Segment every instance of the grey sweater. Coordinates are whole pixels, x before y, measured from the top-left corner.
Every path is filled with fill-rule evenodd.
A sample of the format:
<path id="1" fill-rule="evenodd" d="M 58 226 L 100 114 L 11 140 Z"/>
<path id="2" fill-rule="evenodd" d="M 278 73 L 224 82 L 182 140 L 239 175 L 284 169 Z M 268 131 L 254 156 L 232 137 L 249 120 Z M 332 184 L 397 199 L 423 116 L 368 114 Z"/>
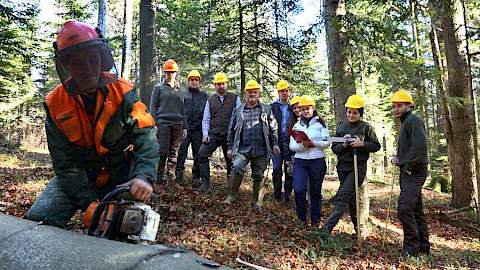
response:
<path id="1" fill-rule="evenodd" d="M 150 104 L 150 108 L 149 110 L 155 120 L 156 124 L 183 124 L 183 128 L 187 129 L 186 114 L 184 104 L 184 93 L 180 90 L 178 86 L 171 87 L 168 83 L 162 83 L 156 85 L 153 89 Z"/>

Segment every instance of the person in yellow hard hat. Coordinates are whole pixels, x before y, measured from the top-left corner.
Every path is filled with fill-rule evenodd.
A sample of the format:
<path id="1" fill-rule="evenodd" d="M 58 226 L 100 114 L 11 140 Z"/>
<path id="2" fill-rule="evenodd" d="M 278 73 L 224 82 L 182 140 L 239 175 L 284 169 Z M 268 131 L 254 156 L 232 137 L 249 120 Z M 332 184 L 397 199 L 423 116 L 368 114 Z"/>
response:
<path id="1" fill-rule="evenodd" d="M 236 198 L 247 166 L 250 162 L 252 171 L 251 176 L 253 180 L 253 198 L 252 205 L 254 209 L 258 209 L 262 206 L 264 194 L 264 172 L 272 155 L 278 155 L 280 151 L 277 139 L 277 125 L 269 105 L 259 102 L 261 87 L 256 80 L 251 80 L 246 83 L 245 90 L 245 97 L 246 102 L 234 109 L 229 125 L 228 136 L 228 154 L 233 160 L 232 171 L 228 183 L 228 196 L 223 202 L 230 205 Z"/>
<path id="2" fill-rule="evenodd" d="M 409 92 L 402 88 L 394 93 L 391 100 L 394 116 L 401 121 L 400 131 L 398 139 L 397 150 L 397 155 L 390 160 L 393 164 L 400 167 L 400 195 L 398 201 L 398 217 L 402 223 L 404 234 L 402 257 L 415 256 L 430 253 L 430 247 L 427 223 L 423 212 L 422 195 L 422 187 L 426 180 L 428 173 L 428 163 L 429 163 L 427 138 L 423 121 L 411 112 L 414 105 L 413 99 Z"/>
<path id="3" fill-rule="evenodd" d="M 324 150 L 331 145 L 328 141 L 329 136 L 329 132 L 325 122 L 315 108 L 315 102 L 311 96 L 301 96 L 298 106 L 301 108 L 302 114 L 300 118 L 293 128 L 290 140 L 290 150 L 295 152 L 293 164 L 293 182 L 295 197 L 296 213 L 303 228 L 307 225 L 307 203 L 306 199 L 307 185 L 310 185 L 310 205 L 311 223 L 313 227 L 318 227 L 320 221 L 322 197 L 321 192 L 322 185 L 326 170 L 325 154 Z"/>
<path id="4" fill-rule="evenodd" d="M 290 114 L 290 118 L 288 123 L 288 127 L 287 128 L 289 133 L 289 135 L 293 127 L 301 116 L 301 110 L 298 104 L 300 100 L 300 96 L 295 96 L 290 99 L 290 106 L 292 112 L 294 112 Z"/>
<path id="5" fill-rule="evenodd" d="M 345 105 L 346 109 L 347 121 L 337 126 L 335 136 L 347 138 L 356 138 L 355 141 L 348 143 L 333 143 L 331 148 L 337 156 L 337 169 L 340 185 L 336 195 L 335 206 L 332 212 L 326 221 L 322 230 L 327 238 L 347 209 L 348 209 L 353 223 L 356 230 L 357 223 L 355 190 L 354 159 L 354 151 L 357 151 L 358 169 L 358 177 L 359 185 L 361 185 L 365 179 L 367 168 L 367 162 L 371 153 L 379 151 L 381 147 L 376 135 L 373 127 L 369 124 L 361 120 L 364 113 L 365 101 L 360 95 L 352 95 L 347 100 Z"/>
<path id="6" fill-rule="evenodd" d="M 184 105 L 184 101 L 183 94 L 176 82 L 176 78 L 178 70 L 178 64 L 172 59 L 168 59 L 163 66 L 163 72 L 166 80 L 156 85 L 153 89 L 150 104 L 150 112 L 156 121 L 157 131 L 157 136 L 159 147 L 159 152 L 160 158 L 158 164 L 157 182 L 154 185 L 154 190 L 158 193 L 162 190 L 165 180 L 175 180 L 175 169 L 177 161 L 177 155 L 182 139 L 186 136 L 188 127 Z M 164 179 L 164 174 L 166 166 L 166 179 Z"/>
<path id="7" fill-rule="evenodd" d="M 189 145 L 191 144 L 194 161 L 192 168 L 192 181 L 195 183 L 199 181 L 200 177 L 197 155 L 202 143 L 202 121 L 205 104 L 209 96 L 204 92 L 200 90 L 201 74 L 196 70 L 191 70 L 187 76 L 188 90 L 183 91 L 185 108 L 187 119 L 188 130 L 187 135 L 182 141 L 179 151 L 175 174 L 177 182 L 183 182 L 185 165 L 184 165 L 188 150 Z"/>
<path id="8" fill-rule="evenodd" d="M 228 126 L 230 118 L 234 108 L 241 104 L 239 96 L 233 93 L 227 91 L 228 81 L 227 74 L 220 72 L 215 74 L 213 82 L 216 92 L 207 99 L 203 115 L 202 126 L 202 134 L 203 132 L 202 143 L 198 155 L 198 160 L 200 175 L 202 182 L 199 191 L 207 191 L 210 185 L 210 179 L 209 158 L 218 147 L 222 147 L 222 149 L 226 163 L 227 173 L 227 178 L 230 174 L 232 163 L 231 158 L 228 157 L 227 153 L 228 149 L 227 140 Z"/>
<path id="9" fill-rule="evenodd" d="M 278 142 L 280 149 L 280 154 L 272 156 L 273 169 L 272 174 L 272 179 L 274 190 L 274 199 L 279 202 L 283 200 L 285 203 L 289 203 L 293 187 L 293 179 L 291 173 L 291 152 L 289 149 L 289 142 L 290 136 L 288 132 L 288 125 L 292 112 L 289 102 L 290 100 L 290 84 L 285 80 L 281 80 L 277 83 L 276 88 L 279 98 L 270 105 L 274 116 L 278 124 Z M 284 174 L 284 191 L 282 195 L 282 178 Z"/>

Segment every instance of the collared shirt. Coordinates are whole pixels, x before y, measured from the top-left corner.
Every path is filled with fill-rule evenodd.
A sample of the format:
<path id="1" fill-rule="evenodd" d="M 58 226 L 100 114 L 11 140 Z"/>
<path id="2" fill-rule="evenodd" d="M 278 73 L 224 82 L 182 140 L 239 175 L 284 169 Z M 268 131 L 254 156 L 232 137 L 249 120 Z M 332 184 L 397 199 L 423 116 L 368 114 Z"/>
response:
<path id="1" fill-rule="evenodd" d="M 287 129 L 288 121 L 290 117 L 289 102 L 288 100 L 286 103 L 279 101 L 280 107 L 282 114 L 282 119 L 281 123 L 279 123 L 282 136 L 283 135 L 287 135 Z"/>
<path id="2" fill-rule="evenodd" d="M 208 132 L 210 127 L 210 109 L 209 102 L 207 99 L 205 106 L 203 114 L 202 125 L 202 130 L 203 136 L 208 136 Z M 238 107 L 241 103 L 241 101 L 239 97 L 237 96 L 236 102 L 235 106 Z M 217 96 L 220 100 L 223 103 L 225 96 L 223 95 L 219 95 L 216 93 Z"/>
<path id="3" fill-rule="evenodd" d="M 243 128 L 241 132 L 239 148 L 238 153 L 239 153 L 247 157 L 256 157 L 265 155 L 266 151 L 265 139 L 264 137 L 261 118 L 262 110 L 259 104 L 255 105 L 257 106 L 251 107 L 245 106 L 243 112 L 243 117 L 244 121 Z"/>

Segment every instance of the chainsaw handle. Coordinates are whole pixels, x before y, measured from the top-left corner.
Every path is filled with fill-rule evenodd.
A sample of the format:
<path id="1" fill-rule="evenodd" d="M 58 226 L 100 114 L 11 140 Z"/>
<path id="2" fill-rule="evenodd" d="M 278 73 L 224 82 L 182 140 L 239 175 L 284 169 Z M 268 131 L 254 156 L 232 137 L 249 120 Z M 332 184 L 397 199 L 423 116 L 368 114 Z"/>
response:
<path id="1" fill-rule="evenodd" d="M 117 186 L 117 187 L 107 194 L 102 200 L 102 202 L 106 202 L 111 201 L 114 199 L 118 199 L 117 196 L 124 193 L 129 192 L 130 192 L 131 186 Z"/>

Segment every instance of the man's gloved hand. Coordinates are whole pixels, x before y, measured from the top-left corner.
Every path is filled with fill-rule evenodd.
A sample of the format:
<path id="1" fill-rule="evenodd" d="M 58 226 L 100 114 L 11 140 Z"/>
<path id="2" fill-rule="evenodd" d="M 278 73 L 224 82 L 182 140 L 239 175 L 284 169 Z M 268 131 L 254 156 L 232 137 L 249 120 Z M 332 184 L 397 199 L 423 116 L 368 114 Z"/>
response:
<path id="1" fill-rule="evenodd" d="M 117 186 L 130 186 L 130 194 L 136 199 L 140 201 L 145 201 L 149 199 L 151 197 L 153 189 L 151 185 L 143 180 L 139 178 L 134 178 L 129 181 Z"/>
<path id="2" fill-rule="evenodd" d="M 227 153 L 227 157 L 231 159 L 233 158 L 233 151 L 232 150 L 228 150 Z"/>
<path id="3" fill-rule="evenodd" d="M 202 143 L 207 144 L 210 140 L 210 139 L 208 135 L 204 135 L 202 138 Z"/>
<path id="4" fill-rule="evenodd" d="M 188 131 L 187 129 L 183 129 L 182 138 L 185 139 L 187 137 Z"/>
<path id="5" fill-rule="evenodd" d="M 281 154 L 279 153 L 281 152 L 279 147 L 278 145 L 274 145 L 272 149 L 272 153 L 275 155 Z"/>
<path id="6" fill-rule="evenodd" d="M 394 156 L 390 158 L 390 162 L 395 166 L 398 166 L 399 165 L 399 161 L 398 157 Z"/>

